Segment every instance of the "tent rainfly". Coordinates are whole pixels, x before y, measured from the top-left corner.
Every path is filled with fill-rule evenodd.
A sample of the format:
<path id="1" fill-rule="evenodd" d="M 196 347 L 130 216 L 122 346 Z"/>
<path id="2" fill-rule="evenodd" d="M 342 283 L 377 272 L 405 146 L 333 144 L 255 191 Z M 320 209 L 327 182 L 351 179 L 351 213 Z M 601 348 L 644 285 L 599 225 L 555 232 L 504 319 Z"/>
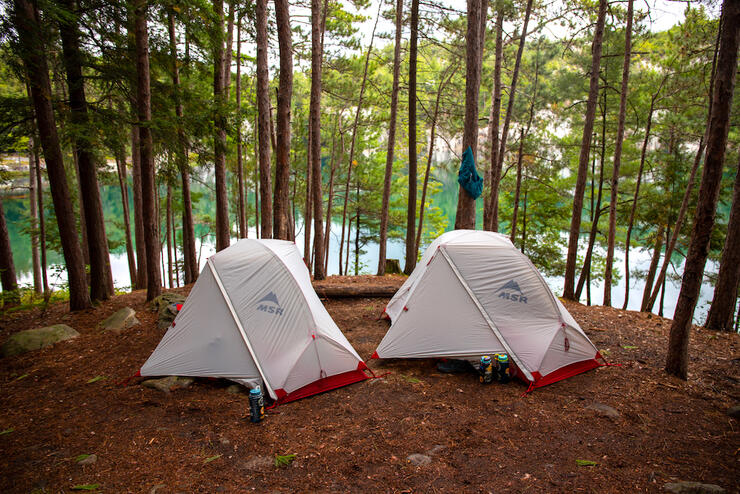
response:
<path id="1" fill-rule="evenodd" d="M 272 399 L 284 403 L 366 379 L 366 366 L 325 309 L 312 287 L 309 274 L 295 243 L 286 241 L 244 239 L 210 257 L 182 308 L 161 341 L 139 372 L 143 376 L 174 375 L 225 378 L 250 387 L 262 383 Z"/>
<path id="2" fill-rule="evenodd" d="M 456 230 L 444 234 L 434 240 L 413 272 L 387 305 L 384 311 L 393 322 L 372 358 L 436 358 L 441 357 L 474 360 L 485 354 L 507 353 L 515 365 L 517 375 L 528 382 L 531 389 L 549 384 L 600 366 L 601 355 L 559 300 L 554 296 L 541 275 L 528 258 L 517 250 L 507 237 L 493 232 L 469 230 Z"/>

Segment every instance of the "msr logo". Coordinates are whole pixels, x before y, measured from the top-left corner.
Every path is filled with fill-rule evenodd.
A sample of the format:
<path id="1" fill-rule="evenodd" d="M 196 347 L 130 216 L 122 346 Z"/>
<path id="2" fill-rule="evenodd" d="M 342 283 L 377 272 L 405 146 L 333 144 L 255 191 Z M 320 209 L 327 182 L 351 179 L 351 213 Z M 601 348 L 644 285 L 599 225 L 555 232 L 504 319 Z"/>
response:
<path id="1" fill-rule="evenodd" d="M 522 292 L 518 284 L 514 280 L 510 280 L 497 291 L 499 299 L 500 298 L 527 304 L 527 298 Z"/>
<path id="2" fill-rule="evenodd" d="M 258 301 L 258 305 L 257 310 L 267 313 L 277 315 L 282 317 L 284 310 L 280 305 L 276 296 L 274 292 L 270 292 Z"/>

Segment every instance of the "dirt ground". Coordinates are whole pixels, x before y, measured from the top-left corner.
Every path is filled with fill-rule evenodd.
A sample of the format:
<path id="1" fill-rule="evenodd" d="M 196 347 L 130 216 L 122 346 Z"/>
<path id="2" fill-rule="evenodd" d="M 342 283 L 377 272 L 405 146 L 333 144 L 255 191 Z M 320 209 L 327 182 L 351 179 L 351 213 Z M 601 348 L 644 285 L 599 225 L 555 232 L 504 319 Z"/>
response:
<path id="1" fill-rule="evenodd" d="M 662 370 L 670 322 L 659 317 L 607 308 L 565 304 L 598 348 L 619 367 L 603 367 L 521 396 L 527 386 L 519 382 L 482 386 L 472 374 L 440 374 L 431 360 L 367 361 L 375 373 L 391 372 L 384 378 L 370 380 L 275 408 L 260 425 L 249 423 L 247 395 L 227 393 L 228 381 L 198 379 L 191 387 L 166 393 L 141 386 L 138 378 L 125 388 L 116 382 L 135 373 L 163 336 L 140 291 L 114 298 L 94 309 L 68 315 L 63 305 L 4 315 L 0 323 L 0 342 L 16 331 L 62 322 L 78 330 L 82 336 L 36 352 L 0 360 L 0 492 L 68 492 L 75 486 L 98 484 L 98 492 L 174 493 L 207 492 L 579 492 L 660 492 L 667 481 L 684 480 L 716 483 L 733 493 L 740 491 L 740 424 L 724 412 L 740 401 L 740 336 L 693 329 L 690 350 L 690 376 L 687 382 L 667 377 Z M 363 358 L 369 358 L 389 326 L 378 318 L 387 299 L 363 298 L 324 300 L 327 309 Z M 134 307 L 142 324 L 118 334 L 96 330 L 97 323 L 124 306 Z M 595 403 L 613 406 L 620 414 L 612 419 L 589 407 Z M 297 455 L 290 466 L 275 467 L 274 455 Z M 427 455 L 432 462 L 418 467 L 406 458 L 413 454 Z M 96 454 L 97 462 L 79 466 L 74 459 L 83 454 Z M 596 465 L 580 467 L 576 460 L 589 460 Z M 378 282 L 369 277 L 358 282 Z"/>

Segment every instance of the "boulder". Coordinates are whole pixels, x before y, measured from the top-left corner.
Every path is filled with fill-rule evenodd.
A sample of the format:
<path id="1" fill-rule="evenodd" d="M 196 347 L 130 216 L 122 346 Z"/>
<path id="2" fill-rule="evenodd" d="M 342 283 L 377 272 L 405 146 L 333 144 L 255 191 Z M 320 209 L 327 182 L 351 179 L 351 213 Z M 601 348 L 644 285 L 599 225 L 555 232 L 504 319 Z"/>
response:
<path id="1" fill-rule="evenodd" d="M 129 307 L 124 308 L 119 310 L 98 325 L 99 329 L 106 331 L 110 330 L 119 333 L 124 330 L 134 326 L 140 324 L 139 320 L 137 319 L 135 310 Z"/>
<path id="2" fill-rule="evenodd" d="M 175 293 L 165 293 L 153 299 L 150 305 L 153 311 L 158 312 L 158 329 L 165 329 L 169 327 L 175 318 L 178 312 L 175 305 L 185 303 L 185 297 Z"/>
<path id="3" fill-rule="evenodd" d="M 91 465 L 97 462 L 97 456 L 94 454 L 89 454 L 91 455 L 86 455 L 82 458 L 77 461 L 77 464 L 82 465 Z"/>
<path id="4" fill-rule="evenodd" d="M 142 382 L 142 385 L 148 387 L 159 390 L 163 392 L 168 393 L 174 389 L 187 388 L 193 383 L 194 379 L 189 377 L 169 376 L 168 377 L 156 379 L 149 379 Z"/>
<path id="5" fill-rule="evenodd" d="M 407 457 L 407 461 L 413 465 L 418 466 L 424 466 L 430 464 L 433 459 L 429 456 L 421 454 L 412 454 Z"/>
<path id="6" fill-rule="evenodd" d="M 664 486 L 664 491 L 676 494 L 721 494 L 726 492 L 724 488 L 714 484 L 706 484 L 698 482 L 676 482 L 674 483 L 666 483 Z"/>
<path id="7" fill-rule="evenodd" d="M 22 331 L 16 333 L 10 336 L 0 348 L 0 356 L 5 357 L 17 355 L 49 346 L 60 341 L 71 339 L 78 337 L 79 333 L 69 326 L 62 324 Z"/>

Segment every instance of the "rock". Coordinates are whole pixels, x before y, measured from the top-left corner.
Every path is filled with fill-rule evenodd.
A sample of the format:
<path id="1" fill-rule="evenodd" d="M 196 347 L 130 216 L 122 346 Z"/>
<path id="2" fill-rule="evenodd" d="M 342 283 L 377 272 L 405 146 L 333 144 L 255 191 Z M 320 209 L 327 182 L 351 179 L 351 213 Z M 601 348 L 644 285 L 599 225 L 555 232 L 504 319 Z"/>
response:
<path id="1" fill-rule="evenodd" d="M 152 300 L 150 304 L 152 310 L 158 312 L 158 329 L 165 329 L 169 327 L 176 316 L 178 312 L 176 306 L 178 304 L 184 303 L 186 297 L 175 293 L 165 293 Z"/>
<path id="2" fill-rule="evenodd" d="M 77 462 L 78 465 L 91 465 L 97 462 L 97 457 L 95 454 L 91 454 L 82 459 L 78 461 Z"/>
<path id="3" fill-rule="evenodd" d="M 434 446 L 431 449 L 426 452 L 427 455 L 432 456 L 441 451 L 447 448 L 446 447 L 445 445 L 438 444 Z"/>
<path id="4" fill-rule="evenodd" d="M 724 488 L 714 484 L 707 484 L 696 482 L 677 482 L 675 483 L 666 483 L 664 486 L 664 491 L 676 494 L 721 494 L 726 492 Z"/>
<path id="5" fill-rule="evenodd" d="M 150 379 L 142 382 L 142 385 L 168 393 L 174 389 L 187 388 L 193 383 L 194 379 L 189 377 L 168 376 L 168 377 L 157 379 Z"/>
<path id="6" fill-rule="evenodd" d="M 0 348 L 0 356 L 5 357 L 17 355 L 46 347 L 60 341 L 71 339 L 78 337 L 79 333 L 69 326 L 62 324 L 22 331 L 16 333 L 10 336 Z"/>
<path id="7" fill-rule="evenodd" d="M 157 484 L 150 489 L 149 494 L 156 494 L 157 491 L 166 487 L 166 484 Z"/>
<path id="8" fill-rule="evenodd" d="M 740 405 L 736 405 L 734 406 L 729 408 L 726 413 L 731 417 L 736 419 L 740 419 Z"/>
<path id="9" fill-rule="evenodd" d="M 259 456 L 255 456 L 244 462 L 242 466 L 244 469 L 253 471 L 265 469 L 270 467 L 274 465 L 274 460 L 269 457 Z"/>
<path id="10" fill-rule="evenodd" d="M 246 389 L 244 386 L 237 384 L 232 384 L 226 388 L 226 391 L 231 394 L 239 395 L 246 394 Z"/>
<path id="11" fill-rule="evenodd" d="M 400 261 L 397 259 L 386 259 L 385 268 L 385 274 L 401 274 Z"/>
<path id="12" fill-rule="evenodd" d="M 407 457 L 407 461 L 416 466 L 423 466 L 431 464 L 432 458 L 426 455 L 420 454 L 412 454 Z"/>
<path id="13" fill-rule="evenodd" d="M 593 403 L 585 407 L 589 409 L 596 411 L 599 415 L 610 418 L 616 418 L 620 416 L 620 413 L 614 408 L 610 406 L 604 404 L 598 403 Z"/>
<path id="14" fill-rule="evenodd" d="M 119 310 L 98 325 L 99 329 L 105 331 L 109 330 L 117 333 L 141 323 L 136 317 L 136 313 L 135 310 L 129 307 L 124 308 Z"/>

